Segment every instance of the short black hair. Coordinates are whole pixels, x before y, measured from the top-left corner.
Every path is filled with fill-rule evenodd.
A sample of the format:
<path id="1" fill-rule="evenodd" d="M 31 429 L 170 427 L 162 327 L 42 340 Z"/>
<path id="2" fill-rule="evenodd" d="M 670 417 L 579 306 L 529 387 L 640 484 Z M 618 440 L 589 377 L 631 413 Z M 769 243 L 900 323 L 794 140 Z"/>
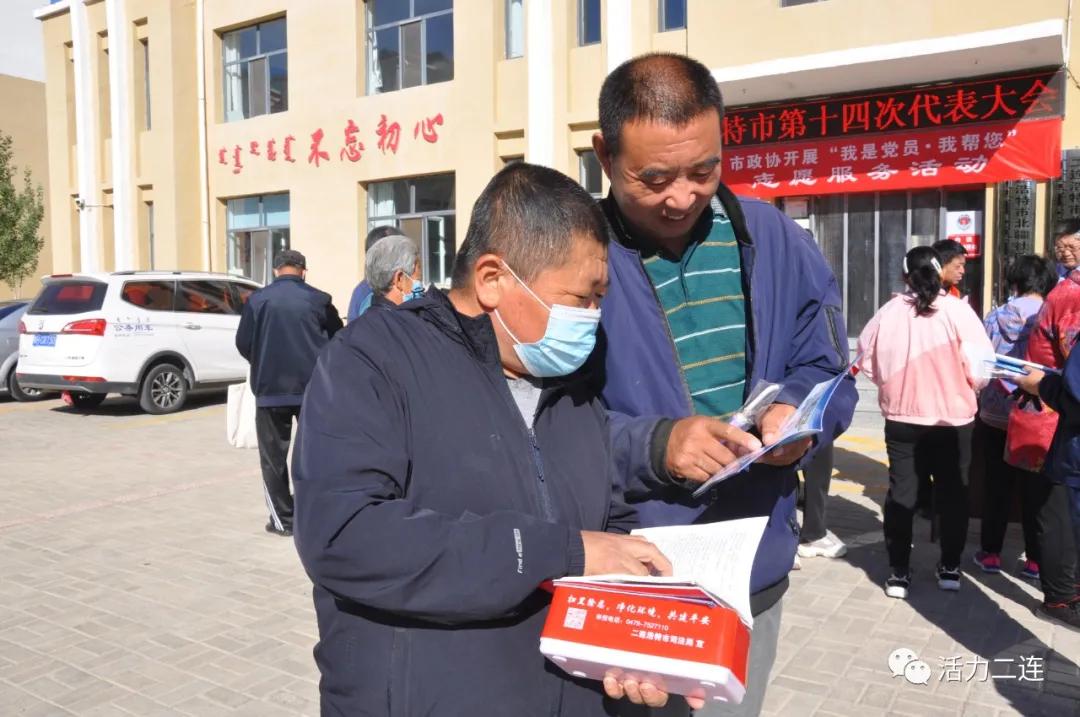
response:
<path id="1" fill-rule="evenodd" d="M 1034 254 L 1026 254 L 1015 258 L 1007 270 L 1007 285 L 1016 293 L 1021 296 L 1033 293 L 1037 293 L 1044 297 L 1056 286 L 1058 277 L 1051 263 L 1046 259 Z"/>
<path id="2" fill-rule="evenodd" d="M 588 236 L 607 247 L 609 241 L 606 220 L 597 203 L 578 183 L 556 170 L 523 162 L 506 166 L 493 177 L 474 204 L 468 230 L 455 260 L 452 277 L 452 287 L 458 289 L 468 287 L 476 261 L 485 254 L 499 255 L 523 281 L 529 281 L 543 271 L 566 261 L 577 236 Z"/>
<path id="3" fill-rule="evenodd" d="M 954 240 L 949 239 L 945 239 L 934 243 L 931 247 L 936 251 L 942 265 L 944 266 L 959 256 L 966 256 L 967 252 L 963 245 Z"/>
<path id="4" fill-rule="evenodd" d="M 598 113 L 601 133 L 608 152 L 612 157 L 619 153 L 621 130 L 626 123 L 639 120 L 656 122 L 682 128 L 703 113 L 711 109 L 716 110 L 719 122 L 723 119 L 724 105 L 720 89 L 708 68 L 698 61 L 684 55 L 668 53 L 649 53 L 625 61 L 608 75 L 601 88 Z"/>
<path id="5" fill-rule="evenodd" d="M 402 232 L 393 225 L 382 225 L 370 230 L 365 240 L 365 252 L 369 250 L 379 240 L 388 236 L 398 235 Z"/>
<path id="6" fill-rule="evenodd" d="M 1055 224 L 1054 237 L 1055 240 L 1063 236 L 1080 233 L 1080 219 L 1070 219 L 1061 221 Z"/>

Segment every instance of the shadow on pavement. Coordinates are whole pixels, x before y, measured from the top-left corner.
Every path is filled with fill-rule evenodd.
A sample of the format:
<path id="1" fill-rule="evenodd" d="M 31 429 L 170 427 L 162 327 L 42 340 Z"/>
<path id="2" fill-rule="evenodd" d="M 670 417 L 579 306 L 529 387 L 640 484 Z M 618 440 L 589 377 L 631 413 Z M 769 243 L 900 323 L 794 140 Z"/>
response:
<path id="1" fill-rule="evenodd" d="M 1044 681 L 987 679 L 1020 715 L 1053 715 L 1080 714 L 1080 703 L 1075 701 L 1080 689 L 1080 669 L 1073 660 L 1054 650 L 998 605 L 992 596 L 972 585 L 973 579 L 1005 598 L 1030 610 L 1038 602 L 1006 578 L 996 585 L 985 579 L 994 576 L 973 575 L 964 568 L 965 583 L 957 594 L 938 590 L 934 570 L 939 557 L 939 546 L 928 542 L 929 524 L 917 518 L 914 528 L 915 546 L 912 555 L 912 584 L 907 603 L 928 622 L 954 641 L 965 662 L 979 656 L 988 662 L 988 674 L 1020 674 L 1020 658 L 1042 658 Z M 880 516 L 867 507 L 841 496 L 830 496 L 827 510 L 837 521 L 830 520 L 830 527 L 842 539 L 849 542 L 849 550 L 843 560 L 863 571 L 876 588 L 882 590 L 890 572 Z M 1039 699 L 1045 694 L 1070 700 L 1073 708 L 1050 707 Z M 951 655 L 921 655 L 934 669 L 934 680 L 941 674 L 941 660 Z M 871 496 L 880 506 L 885 496 Z M 897 635 L 897 648 L 902 646 L 903 635 Z M 965 666 L 964 675 L 972 668 Z"/>
<path id="2" fill-rule="evenodd" d="M 116 417 L 114 418 L 148 415 L 141 408 L 137 398 L 128 396 L 111 396 L 99 405 L 91 408 L 80 408 L 60 403 L 50 409 L 56 413 L 89 416 Z M 185 404 L 180 410 L 168 415 L 176 415 L 213 405 L 224 404 L 227 398 L 227 391 L 214 389 L 216 390 L 193 393 L 189 395 Z"/>

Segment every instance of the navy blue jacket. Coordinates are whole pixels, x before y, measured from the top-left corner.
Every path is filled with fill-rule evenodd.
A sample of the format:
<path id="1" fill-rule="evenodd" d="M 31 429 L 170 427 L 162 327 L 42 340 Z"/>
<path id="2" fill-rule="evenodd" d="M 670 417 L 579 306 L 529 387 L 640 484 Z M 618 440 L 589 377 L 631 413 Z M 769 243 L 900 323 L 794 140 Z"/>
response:
<path id="1" fill-rule="evenodd" d="M 1044 467 L 1045 474 L 1055 483 L 1063 483 L 1073 488 L 1080 488 L 1080 352 L 1074 347 L 1067 360 L 1061 375 L 1047 373 L 1039 386 L 1040 397 L 1051 408 L 1060 415 Z"/>
<path id="2" fill-rule="evenodd" d="M 745 474 L 728 479 L 700 501 L 663 474 L 662 459 L 671 423 L 660 419 L 692 416 L 693 407 L 665 316 L 634 246 L 648 245 L 629 234 L 611 197 L 602 202 L 612 228 L 609 262 L 610 287 L 602 306 L 606 380 L 602 396 L 611 410 L 615 450 L 628 502 L 637 508 L 643 526 L 683 525 L 754 516 L 770 516 L 755 559 L 751 578 L 752 608 L 756 615 L 776 602 L 785 591 L 799 536 L 795 506 L 796 469 L 756 465 Z M 797 406 L 815 384 L 834 377 L 847 365 L 847 342 L 837 282 L 809 234 L 774 207 L 761 201 L 737 198 L 722 184 L 716 194 L 731 222 L 739 243 L 747 319 L 746 359 L 747 391 L 760 379 L 786 385 L 778 401 Z M 847 380 L 836 392 L 827 411 L 823 441 L 831 441 L 849 426 L 857 399 L 854 380 Z"/>
<path id="3" fill-rule="evenodd" d="M 298 276 L 282 275 L 250 296 L 244 307 L 236 336 L 236 348 L 251 365 L 250 382 L 258 407 L 297 406 L 301 404 L 304 391 L 320 351 L 343 325 L 329 294 L 312 287 Z"/>
<path id="4" fill-rule="evenodd" d="M 302 407 L 293 465 L 296 504 L 295 541 L 303 564 L 312 580 L 321 641 L 314 652 L 320 672 L 323 715 L 606 715 L 599 683 L 575 682 L 545 660 L 537 648 L 550 597 L 538 587 L 547 579 L 582 573 L 585 562 L 580 530 L 628 532 L 634 512 L 615 500 L 607 415 L 585 370 L 544 388 L 532 431 L 523 420 L 503 375 L 491 319 L 458 315 L 444 294 L 433 287 L 426 295 L 394 308 L 367 312 L 337 335 L 319 359 Z"/>

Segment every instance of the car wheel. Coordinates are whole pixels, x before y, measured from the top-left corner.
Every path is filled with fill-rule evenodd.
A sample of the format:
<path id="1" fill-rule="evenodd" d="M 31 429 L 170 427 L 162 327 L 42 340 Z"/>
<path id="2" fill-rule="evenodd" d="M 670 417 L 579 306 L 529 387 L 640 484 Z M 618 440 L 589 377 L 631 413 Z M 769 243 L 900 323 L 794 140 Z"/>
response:
<path id="1" fill-rule="evenodd" d="M 105 399 L 108 394 L 100 393 L 69 392 L 70 404 L 73 408 L 88 409 L 99 406 Z"/>
<path id="2" fill-rule="evenodd" d="M 152 368 L 144 378 L 140 391 L 140 406 L 146 412 L 152 414 L 166 414 L 179 410 L 185 403 L 188 391 L 187 383 L 181 368 L 171 364 L 162 364 Z"/>
<path id="3" fill-rule="evenodd" d="M 27 402 L 39 400 L 45 396 L 45 392 L 39 389 L 29 388 L 24 389 L 19 384 L 16 377 L 16 371 L 13 369 L 8 377 L 7 384 L 8 391 L 14 400 L 22 402 Z"/>

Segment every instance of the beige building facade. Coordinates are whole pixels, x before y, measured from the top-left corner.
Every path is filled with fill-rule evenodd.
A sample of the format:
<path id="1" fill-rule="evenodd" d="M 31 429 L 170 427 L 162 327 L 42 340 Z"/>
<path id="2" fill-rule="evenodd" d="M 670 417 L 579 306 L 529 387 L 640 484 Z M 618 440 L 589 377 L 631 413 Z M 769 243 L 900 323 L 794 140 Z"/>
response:
<path id="1" fill-rule="evenodd" d="M 173 0 L 61 0 L 38 10 L 46 46 L 50 214 L 54 270 L 199 269 L 243 274 L 265 282 L 273 253 L 288 245 L 308 255 L 311 282 L 332 292 L 341 309 L 362 273 L 364 236 L 374 226 L 393 222 L 421 244 L 426 281 L 445 284 L 473 202 L 493 173 L 510 160 L 523 159 L 561 169 L 599 196 L 607 187 L 591 150 L 599 89 L 608 71 L 635 54 L 657 50 L 687 53 L 705 63 L 719 80 L 729 107 L 781 107 L 799 100 L 1061 68 L 1072 58 L 1070 4 L 1057 0 L 820 0 L 319 0 Z M 1015 230 L 1029 233 L 1019 245 L 1043 252 L 1054 210 L 1054 184 L 1043 177 L 1018 187 L 974 177 L 955 192 L 948 185 L 889 192 L 806 193 L 769 197 L 814 232 L 841 281 L 852 326 L 889 291 L 891 271 L 885 263 L 899 247 L 944 237 L 957 200 L 980 221 L 980 249 L 969 288 L 984 307 L 996 297 L 996 248 Z M 1080 147 L 1080 120 L 1065 111 L 1080 99 L 1075 81 L 1057 79 L 1061 149 Z M 1026 195 L 1030 227 L 998 227 L 1005 195 Z"/>
<path id="2" fill-rule="evenodd" d="M 32 15 L 38 0 L 9 0 L 4 7 L 4 22 L 0 24 L 0 132 L 11 136 L 13 144 L 13 163 L 17 169 L 16 189 L 22 191 L 24 170 L 30 169 L 33 183 L 45 189 L 46 213 L 39 232 L 46 242 L 38 258 L 37 274 L 49 273 L 52 268 L 50 234 L 47 137 L 45 129 L 46 107 L 41 28 Z M 24 297 L 37 291 L 37 279 L 28 277 L 16 293 L 4 283 L 0 283 L 0 301 L 17 296 Z"/>

